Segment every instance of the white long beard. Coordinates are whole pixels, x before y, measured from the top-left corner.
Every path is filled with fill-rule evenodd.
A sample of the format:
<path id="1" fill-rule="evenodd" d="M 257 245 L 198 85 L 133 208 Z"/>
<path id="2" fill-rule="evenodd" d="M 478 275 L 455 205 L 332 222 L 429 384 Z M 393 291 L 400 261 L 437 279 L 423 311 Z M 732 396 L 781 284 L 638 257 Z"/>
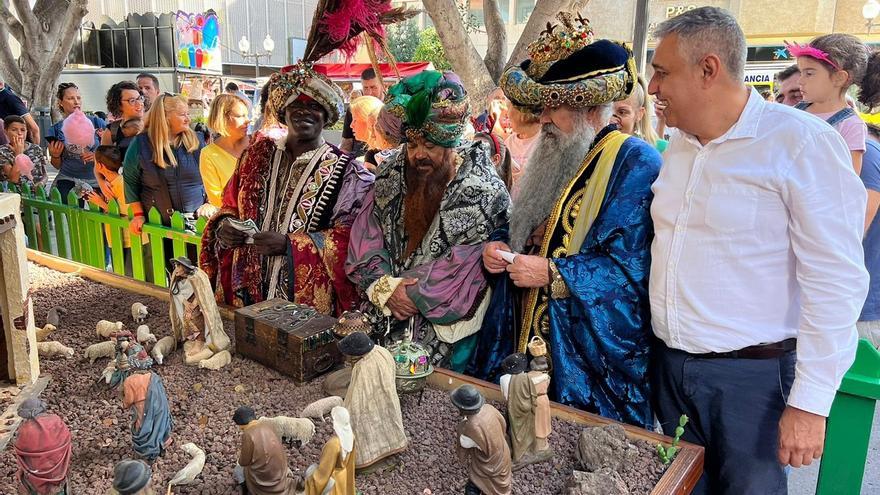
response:
<path id="1" fill-rule="evenodd" d="M 520 183 L 520 189 L 512 208 L 510 224 L 510 246 L 514 252 L 521 252 L 534 230 L 549 217 L 562 192 L 580 168 L 598 131 L 584 118 L 576 123 L 573 132 L 566 135 L 553 124 L 543 124 L 539 141 L 529 160 Z"/>

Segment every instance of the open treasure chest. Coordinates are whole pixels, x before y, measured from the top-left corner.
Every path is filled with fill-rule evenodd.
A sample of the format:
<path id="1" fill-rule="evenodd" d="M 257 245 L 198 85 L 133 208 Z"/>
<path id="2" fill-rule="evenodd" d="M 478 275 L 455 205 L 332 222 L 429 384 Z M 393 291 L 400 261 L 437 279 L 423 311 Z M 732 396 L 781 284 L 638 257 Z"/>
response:
<path id="1" fill-rule="evenodd" d="M 298 384 L 302 384 L 338 367 L 343 363 L 343 357 L 337 347 L 333 329 L 337 319 L 320 313 L 312 307 L 293 303 L 283 299 L 273 299 L 235 310 L 235 331 L 236 353 L 265 365 L 290 377 Z"/>

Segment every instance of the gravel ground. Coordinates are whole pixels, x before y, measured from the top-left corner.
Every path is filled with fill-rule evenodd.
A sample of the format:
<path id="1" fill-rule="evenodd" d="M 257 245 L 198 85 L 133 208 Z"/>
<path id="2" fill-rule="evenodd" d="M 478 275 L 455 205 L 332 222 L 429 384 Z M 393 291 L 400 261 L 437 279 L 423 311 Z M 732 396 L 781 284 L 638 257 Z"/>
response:
<path id="1" fill-rule="evenodd" d="M 167 303 L 29 264 L 36 322 L 41 326 L 49 308 L 58 305 L 67 309 L 61 328 L 48 338 L 74 348 L 78 354 L 72 359 L 42 360 L 42 371 L 54 377 L 42 397 L 48 402 L 50 411 L 61 415 L 73 433 L 74 441 L 70 479 L 74 493 L 103 493 L 109 487 L 115 462 L 134 455 L 130 442 L 129 419 L 117 391 L 98 394 L 91 387 L 108 361 L 102 358 L 91 365 L 80 360 L 85 347 L 99 341 L 94 328 L 98 320 L 124 321 L 128 330 L 137 327 L 130 322 L 130 305 L 139 300 L 151 309 L 147 323 L 157 338 L 170 334 Z M 175 494 L 237 494 L 231 477 L 238 451 L 239 433 L 230 418 L 237 405 L 250 404 L 260 416 L 297 415 L 305 405 L 323 396 L 319 380 L 299 387 L 284 376 L 257 363 L 235 356 L 231 364 L 216 373 L 184 365 L 179 351 L 156 367 L 166 386 L 174 420 L 174 445 L 153 465 L 153 487 L 163 494 L 169 479 L 190 460 L 178 446 L 191 441 L 207 453 L 205 469 L 193 485 L 175 488 Z M 467 474 L 456 458 L 454 448 L 457 413 L 444 391 L 427 389 L 420 408 L 414 395 L 401 398 L 404 419 L 411 447 L 399 456 L 400 462 L 394 470 L 358 477 L 358 488 L 366 494 L 417 495 L 429 488 L 434 495 L 461 494 Z M 524 495 L 557 494 L 576 465 L 574 454 L 580 428 L 575 424 L 554 419 L 551 445 L 557 454 L 552 461 L 527 467 L 514 474 L 514 493 Z M 648 493 L 663 472 L 652 446 L 642 441 L 640 447 L 644 461 L 621 473 L 633 493 Z M 330 420 L 317 424 L 314 440 L 300 448 L 288 446 L 289 465 L 296 474 L 318 460 L 323 443 L 333 434 Z M 0 493 L 14 493 L 15 462 L 9 448 L 0 454 Z M 232 322 L 226 322 L 226 331 L 232 334 Z"/>

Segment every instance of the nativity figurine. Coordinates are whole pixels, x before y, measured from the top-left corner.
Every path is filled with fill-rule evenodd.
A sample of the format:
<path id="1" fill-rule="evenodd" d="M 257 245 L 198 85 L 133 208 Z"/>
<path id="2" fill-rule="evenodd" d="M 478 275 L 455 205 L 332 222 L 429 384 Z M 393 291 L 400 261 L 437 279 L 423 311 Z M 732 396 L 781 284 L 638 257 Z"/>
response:
<path id="1" fill-rule="evenodd" d="M 510 451 L 506 435 L 507 426 L 506 421 L 499 411 L 489 404 L 485 404 L 485 400 L 476 388 L 468 384 L 457 387 L 451 394 L 451 401 L 463 416 L 456 428 L 457 437 L 456 448 L 459 459 L 465 464 L 468 475 L 468 482 L 465 488 L 465 495 L 511 495 L 512 471 Z"/>
<path id="2" fill-rule="evenodd" d="M 142 461 L 138 460 L 122 460 L 114 467 L 114 475 L 112 486 L 111 495 L 151 495 L 153 492 L 150 485 L 152 472 L 150 466 Z"/>
<path id="3" fill-rule="evenodd" d="M 537 410 L 539 393 L 535 382 L 539 382 L 544 388 L 544 398 L 546 398 L 546 381 L 550 378 L 545 374 L 537 373 L 533 376 L 528 370 L 527 356 L 522 353 L 515 353 L 505 358 L 502 362 L 502 369 L 505 374 L 501 376 L 500 381 L 502 392 L 507 402 L 507 411 L 510 428 L 510 433 L 513 469 L 517 470 L 530 464 L 547 460 L 553 456 L 546 444 L 546 433 L 544 437 L 544 448 L 539 450 L 536 432 L 537 428 Z"/>
<path id="4" fill-rule="evenodd" d="M 233 416 L 233 421 L 242 431 L 240 452 L 234 474 L 235 480 L 246 488 L 245 492 L 254 495 L 296 495 L 298 482 L 288 465 L 286 450 L 272 425 L 268 422 L 258 421 L 254 410 L 247 406 L 238 407 Z"/>
<path id="5" fill-rule="evenodd" d="M 173 334 L 177 342 L 183 344 L 185 364 L 195 366 L 230 348 L 231 342 L 223 327 L 223 323 L 218 309 L 214 294 L 207 275 L 184 256 L 171 260 L 173 268 L 170 285 L 171 302 L 169 311 Z M 213 364 L 199 367 L 211 369 L 218 369 L 229 362 L 221 360 L 222 365 L 218 366 Z"/>
<path id="6" fill-rule="evenodd" d="M 131 411 L 131 431 L 133 447 L 136 453 L 149 462 L 153 461 L 165 451 L 172 442 L 173 421 L 167 396 L 163 381 L 159 375 L 151 371 L 152 359 L 148 357 L 144 359 L 129 360 L 129 373 L 123 383 L 123 408 Z"/>
<path id="7" fill-rule="evenodd" d="M 377 463 L 405 450 L 408 443 L 404 429 L 401 408 L 396 386 L 396 364 L 390 352 L 379 345 L 375 345 L 369 336 L 362 332 L 354 332 L 337 343 L 340 351 L 352 365 L 351 379 L 345 398 L 344 404 L 350 415 L 352 428 L 357 439 L 356 456 L 356 469 L 361 469 L 377 466 Z"/>
<path id="8" fill-rule="evenodd" d="M 334 436 L 329 439 L 323 448 L 319 462 L 310 466 L 305 473 L 305 495 L 355 495 L 356 443 L 349 413 L 343 406 L 336 406 L 331 411 L 331 417 L 333 422 Z"/>
<path id="9" fill-rule="evenodd" d="M 18 467 L 16 478 L 21 493 L 29 495 L 52 495 L 68 493 L 67 480 L 71 459 L 72 444 L 70 431 L 62 419 L 56 414 L 48 413 L 45 402 L 37 398 L 30 398 L 23 401 L 18 409 L 18 415 L 23 419 L 13 444 L 15 457 Z"/>

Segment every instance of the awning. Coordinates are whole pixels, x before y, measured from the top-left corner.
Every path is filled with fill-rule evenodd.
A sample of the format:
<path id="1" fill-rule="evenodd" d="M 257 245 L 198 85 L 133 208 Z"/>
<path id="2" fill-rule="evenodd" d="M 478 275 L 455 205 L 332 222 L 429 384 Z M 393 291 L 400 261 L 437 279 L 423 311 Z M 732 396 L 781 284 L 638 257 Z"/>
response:
<path id="1" fill-rule="evenodd" d="M 340 63 L 321 63 L 315 65 L 316 69 L 325 73 L 331 80 L 339 82 L 352 82 L 360 80 L 361 73 L 365 70 L 373 66 L 368 63 L 352 63 L 348 64 Z M 405 77 L 417 74 L 424 70 L 434 68 L 430 62 L 398 62 L 397 65 L 401 77 Z M 380 63 L 379 68 L 385 79 L 393 79 L 397 76 L 387 63 Z"/>

